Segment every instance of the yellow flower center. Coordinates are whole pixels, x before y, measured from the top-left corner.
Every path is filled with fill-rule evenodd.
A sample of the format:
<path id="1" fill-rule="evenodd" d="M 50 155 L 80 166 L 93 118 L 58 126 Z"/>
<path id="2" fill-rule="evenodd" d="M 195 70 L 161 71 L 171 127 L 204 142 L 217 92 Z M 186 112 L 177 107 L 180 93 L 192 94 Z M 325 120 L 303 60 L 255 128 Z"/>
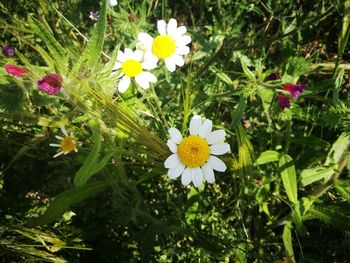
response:
<path id="1" fill-rule="evenodd" d="M 208 159 L 210 154 L 210 149 L 208 144 L 207 141 L 200 137 L 195 135 L 191 135 L 182 140 L 178 147 L 178 154 L 180 159 L 183 164 L 191 168 L 198 167 L 202 166 Z"/>
<path id="2" fill-rule="evenodd" d="M 65 137 L 60 143 L 60 147 L 62 151 L 67 152 L 71 152 L 71 151 L 75 150 L 76 147 L 76 143 L 73 137 L 69 136 Z"/>
<path id="3" fill-rule="evenodd" d="M 121 66 L 122 70 L 125 75 L 129 77 L 133 77 L 139 75 L 142 71 L 142 66 L 140 62 L 132 59 L 131 59 L 124 61 Z"/>
<path id="4" fill-rule="evenodd" d="M 172 36 L 166 35 L 160 35 L 155 38 L 153 42 L 152 49 L 153 54 L 159 58 L 160 59 L 165 59 L 171 56 L 175 53 L 176 49 L 176 43 Z"/>

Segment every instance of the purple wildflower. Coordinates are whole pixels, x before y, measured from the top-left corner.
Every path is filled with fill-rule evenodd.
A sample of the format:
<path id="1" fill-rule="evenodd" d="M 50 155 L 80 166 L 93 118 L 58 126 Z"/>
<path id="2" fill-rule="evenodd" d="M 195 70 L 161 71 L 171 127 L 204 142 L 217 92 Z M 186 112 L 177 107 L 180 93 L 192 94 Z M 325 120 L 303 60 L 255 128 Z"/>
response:
<path id="1" fill-rule="evenodd" d="M 11 57 L 15 55 L 15 51 L 12 45 L 9 44 L 5 46 L 2 49 L 3 55 Z"/>
<path id="2" fill-rule="evenodd" d="M 294 99 L 297 100 L 300 94 L 304 92 L 304 86 L 296 84 L 281 84 L 281 85 L 285 90 L 289 92 Z"/>
<path id="3" fill-rule="evenodd" d="M 290 102 L 289 98 L 285 95 L 283 94 L 279 94 L 278 97 L 278 101 L 280 108 L 284 109 L 285 108 L 289 108 L 290 106 Z"/>

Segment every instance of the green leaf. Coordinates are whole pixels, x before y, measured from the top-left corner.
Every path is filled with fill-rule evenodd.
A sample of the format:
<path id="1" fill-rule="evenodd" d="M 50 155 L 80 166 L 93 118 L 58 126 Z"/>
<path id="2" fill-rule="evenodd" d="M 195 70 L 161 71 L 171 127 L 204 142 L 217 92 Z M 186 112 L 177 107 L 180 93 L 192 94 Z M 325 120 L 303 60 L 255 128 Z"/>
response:
<path id="1" fill-rule="evenodd" d="M 308 213 L 304 216 L 303 220 L 318 219 L 328 224 L 332 225 L 341 230 L 350 230 L 350 224 L 349 226 L 350 216 L 343 214 L 343 208 L 340 208 L 333 205 L 330 206 L 322 207 L 310 207 Z"/>
<path id="2" fill-rule="evenodd" d="M 104 190 L 108 187 L 109 183 L 105 181 L 100 181 L 85 185 L 81 187 L 77 187 L 72 189 L 70 189 L 57 195 L 53 201 L 49 206 L 43 215 L 33 220 L 28 225 L 32 227 L 39 225 L 43 225 L 48 224 L 61 218 L 64 213 L 69 210 L 71 206 L 80 202 Z"/>
<path id="3" fill-rule="evenodd" d="M 250 81 L 255 82 L 256 80 L 255 74 L 249 69 L 245 59 L 241 57 L 240 60 L 243 71 L 245 75 Z"/>
<path id="4" fill-rule="evenodd" d="M 111 155 L 108 155 L 104 157 L 102 161 L 98 163 L 98 156 L 100 151 L 102 138 L 99 123 L 95 123 L 91 125 L 92 135 L 93 133 L 93 139 L 94 145 L 90 153 L 84 162 L 84 163 L 77 173 L 74 178 L 74 182 L 75 186 L 81 186 L 85 184 L 87 184 L 86 183 L 90 177 L 102 169 L 107 163 Z"/>
<path id="5" fill-rule="evenodd" d="M 350 202 L 350 180 L 338 180 L 336 181 L 335 182 L 335 188 L 340 195 L 347 201 Z"/>
<path id="6" fill-rule="evenodd" d="M 218 78 L 230 86 L 234 83 L 233 82 L 229 76 L 225 73 L 214 67 L 210 67 L 210 71 L 214 73 Z"/>
<path id="7" fill-rule="evenodd" d="M 246 98 L 243 96 L 241 96 L 238 105 L 237 110 L 233 112 L 231 115 L 231 119 L 232 119 L 230 126 L 233 127 L 238 123 L 239 123 L 244 113 L 244 111 L 246 107 Z"/>
<path id="8" fill-rule="evenodd" d="M 325 165 L 329 165 L 332 163 L 338 163 L 341 159 L 341 158 L 346 152 L 349 147 L 350 143 L 350 137 L 348 133 L 344 132 L 339 136 L 339 137 L 335 143 L 333 144 L 331 149 L 329 153 L 325 162 Z"/>
<path id="9" fill-rule="evenodd" d="M 71 73 L 74 75 L 86 61 L 88 67 L 91 68 L 95 65 L 99 58 L 101 54 L 104 40 L 104 36 L 106 27 L 107 11 L 107 5 L 106 0 L 103 0 L 100 12 L 98 21 L 95 27 L 92 32 L 92 35 L 88 42 L 86 47 L 82 55 L 74 67 Z"/>
<path id="10" fill-rule="evenodd" d="M 297 182 L 295 169 L 294 165 L 293 160 L 290 156 L 286 154 L 282 154 L 279 159 L 279 163 L 280 171 L 284 188 L 286 192 L 288 199 L 294 204 L 298 203 L 297 190 Z"/>
<path id="11" fill-rule="evenodd" d="M 285 226 L 284 225 L 283 233 L 282 238 L 283 236 L 283 241 L 288 257 L 289 261 L 288 259 L 287 262 L 295 262 L 294 253 L 292 243 L 292 236 L 291 234 L 292 226 L 291 222 L 287 222 Z"/>
<path id="12" fill-rule="evenodd" d="M 36 34 L 43 40 L 50 52 L 56 61 L 56 63 L 60 63 L 65 58 L 66 52 L 65 50 L 46 27 L 40 22 L 31 16 L 29 16 L 28 21 L 30 25 L 33 29 Z"/>
<path id="13" fill-rule="evenodd" d="M 303 186 L 306 186 L 313 183 L 314 182 L 325 178 L 329 178 L 334 172 L 334 171 L 333 167 L 328 167 L 316 166 L 318 167 L 303 170 L 301 173 L 301 182 Z"/>
<path id="14" fill-rule="evenodd" d="M 281 154 L 279 152 L 271 150 L 268 150 L 260 154 L 260 156 L 256 159 L 255 164 L 257 166 L 271 162 L 275 162 L 279 161 L 280 156 Z"/>
<path id="15" fill-rule="evenodd" d="M 267 113 L 269 110 L 273 100 L 275 93 L 275 92 L 273 89 L 262 86 L 259 86 L 258 93 L 262 101 L 262 104 L 265 112 Z"/>

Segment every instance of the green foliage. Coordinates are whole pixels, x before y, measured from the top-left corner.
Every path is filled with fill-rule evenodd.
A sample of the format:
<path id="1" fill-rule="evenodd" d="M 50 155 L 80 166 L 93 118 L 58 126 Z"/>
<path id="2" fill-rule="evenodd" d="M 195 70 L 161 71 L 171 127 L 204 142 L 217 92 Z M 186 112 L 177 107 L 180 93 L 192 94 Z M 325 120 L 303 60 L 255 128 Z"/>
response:
<path id="1" fill-rule="evenodd" d="M 99 157 L 101 146 L 102 137 L 100 127 L 97 121 L 93 121 L 91 125 L 93 143 L 93 147 L 87 158 L 85 160 L 82 166 L 77 173 L 74 178 L 74 183 L 76 187 L 80 187 L 87 183 L 87 182 L 91 176 L 97 173 L 104 168 L 104 167 L 110 159 L 113 153 L 108 153 L 99 161 Z"/>
<path id="2" fill-rule="evenodd" d="M 44 214 L 39 217 L 32 220 L 29 224 L 31 226 L 43 225 L 48 224 L 54 221 L 59 219 L 71 206 L 80 202 L 104 190 L 108 187 L 108 182 L 104 181 L 100 181 L 92 183 L 79 187 L 73 188 L 61 193 L 54 198 L 54 200 L 47 209 Z"/>

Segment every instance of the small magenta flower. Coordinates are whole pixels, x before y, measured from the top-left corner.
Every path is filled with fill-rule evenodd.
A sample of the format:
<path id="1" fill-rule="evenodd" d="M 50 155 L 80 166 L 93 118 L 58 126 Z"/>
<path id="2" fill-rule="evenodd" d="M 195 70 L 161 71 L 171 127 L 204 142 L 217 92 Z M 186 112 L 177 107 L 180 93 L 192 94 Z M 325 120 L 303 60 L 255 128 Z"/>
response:
<path id="1" fill-rule="evenodd" d="M 292 97 L 296 100 L 298 99 L 300 94 L 304 92 L 304 86 L 296 84 L 281 84 L 281 87 L 285 88 L 283 89 L 290 93 Z M 290 103 L 290 98 L 287 96 L 283 94 L 279 94 L 278 97 L 278 101 L 279 105 L 282 109 L 287 108 L 289 108 L 291 104 Z"/>
<path id="2" fill-rule="evenodd" d="M 281 84 L 282 87 L 291 94 L 294 99 L 297 100 L 300 94 L 304 92 L 304 86 L 296 84 Z"/>
<path id="3" fill-rule="evenodd" d="M 2 49 L 3 55 L 11 57 L 15 55 L 15 51 L 12 45 L 9 44 L 5 46 Z"/>
<path id="4" fill-rule="evenodd" d="M 61 87 L 62 83 L 61 76 L 58 74 L 49 74 L 45 76 L 45 77 L 38 81 L 38 89 L 50 95 L 53 95 L 57 93 L 61 90 L 62 86 Z"/>
<path id="5" fill-rule="evenodd" d="M 278 101 L 280 108 L 284 109 L 285 108 L 289 108 L 290 106 L 290 100 L 287 96 L 283 94 L 279 94 L 278 97 Z"/>
<path id="6" fill-rule="evenodd" d="M 20 76 L 28 73 L 29 72 L 24 69 L 20 68 L 14 65 L 8 64 L 7 63 L 4 67 L 8 74 L 9 73 L 11 75 L 16 76 Z"/>

